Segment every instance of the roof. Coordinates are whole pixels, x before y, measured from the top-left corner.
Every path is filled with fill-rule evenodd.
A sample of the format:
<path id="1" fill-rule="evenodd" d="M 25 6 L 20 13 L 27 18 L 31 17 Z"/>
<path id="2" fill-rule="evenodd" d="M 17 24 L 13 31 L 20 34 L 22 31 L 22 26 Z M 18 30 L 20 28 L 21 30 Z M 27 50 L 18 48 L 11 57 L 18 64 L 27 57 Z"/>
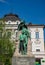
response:
<path id="1" fill-rule="evenodd" d="M 20 22 L 20 19 L 18 15 L 16 14 L 9 13 L 9 14 L 4 15 L 4 20 L 7 21 L 9 20 L 14 21 L 19 20 Z"/>
<path id="2" fill-rule="evenodd" d="M 14 16 L 18 17 L 18 15 L 16 14 L 11 13 L 4 15 L 4 17 L 9 16 Z"/>
<path id="3" fill-rule="evenodd" d="M 45 28 L 45 25 L 43 24 L 34 24 L 30 23 L 25 25 L 30 26 L 41 26 Z"/>

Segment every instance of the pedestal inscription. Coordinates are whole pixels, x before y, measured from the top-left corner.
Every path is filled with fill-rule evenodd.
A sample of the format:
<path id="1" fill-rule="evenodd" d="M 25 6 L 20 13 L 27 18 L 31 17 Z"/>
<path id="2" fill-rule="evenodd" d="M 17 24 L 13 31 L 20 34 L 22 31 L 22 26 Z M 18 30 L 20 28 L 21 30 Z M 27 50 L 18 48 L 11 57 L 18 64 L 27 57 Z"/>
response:
<path id="1" fill-rule="evenodd" d="M 19 62 L 15 62 L 18 64 L 16 65 L 29 65 L 29 61 L 26 59 L 22 58 L 21 60 L 21 58 L 17 60 Z"/>
<path id="2" fill-rule="evenodd" d="M 35 58 L 33 57 L 16 57 L 12 59 L 12 65 L 35 65 Z"/>
<path id="3" fill-rule="evenodd" d="M 29 65 L 29 62 L 27 61 L 21 60 L 23 61 L 19 61 L 18 60 L 17 65 Z"/>

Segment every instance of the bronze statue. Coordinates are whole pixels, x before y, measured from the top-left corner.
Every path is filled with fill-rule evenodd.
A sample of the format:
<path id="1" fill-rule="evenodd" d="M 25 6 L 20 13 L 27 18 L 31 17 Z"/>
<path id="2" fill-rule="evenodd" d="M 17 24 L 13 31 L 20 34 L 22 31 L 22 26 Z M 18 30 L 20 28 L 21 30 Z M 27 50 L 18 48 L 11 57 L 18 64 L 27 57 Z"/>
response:
<path id="1" fill-rule="evenodd" d="M 27 47 L 28 41 L 28 37 L 30 37 L 30 35 L 26 25 L 22 22 L 19 26 L 19 28 L 21 28 L 21 33 L 22 32 L 20 36 L 19 37 L 20 42 L 19 45 L 19 54 L 21 51 L 21 54 L 26 54 L 27 52 Z M 21 25 L 23 26 L 20 26 Z M 20 30 L 20 29 L 19 29 L 19 30 Z"/>

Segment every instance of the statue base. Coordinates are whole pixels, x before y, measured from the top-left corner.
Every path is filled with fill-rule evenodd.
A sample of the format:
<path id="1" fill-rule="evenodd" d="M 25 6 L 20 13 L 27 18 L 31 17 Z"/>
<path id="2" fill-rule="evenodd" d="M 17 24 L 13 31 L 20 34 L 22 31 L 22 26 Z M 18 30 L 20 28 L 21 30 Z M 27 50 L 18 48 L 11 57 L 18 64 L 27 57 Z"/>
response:
<path id="1" fill-rule="evenodd" d="M 22 55 L 20 52 L 19 54 L 19 49 L 18 45 L 19 47 L 19 42 L 15 44 L 18 44 L 16 45 L 16 49 L 12 59 L 12 65 L 35 65 L 35 57 L 32 53 L 31 50 L 32 44 L 32 43 L 29 39 L 27 49 L 27 55 Z"/>
<path id="2" fill-rule="evenodd" d="M 16 56 L 12 58 L 12 65 L 35 65 L 35 58 L 30 56 L 24 55 L 20 56 Z"/>

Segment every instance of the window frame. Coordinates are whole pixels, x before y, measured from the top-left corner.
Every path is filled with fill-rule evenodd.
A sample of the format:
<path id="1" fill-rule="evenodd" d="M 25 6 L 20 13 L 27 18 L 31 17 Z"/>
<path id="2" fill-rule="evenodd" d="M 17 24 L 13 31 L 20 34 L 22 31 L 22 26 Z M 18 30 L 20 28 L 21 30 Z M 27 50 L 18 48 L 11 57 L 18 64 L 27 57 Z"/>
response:
<path id="1" fill-rule="evenodd" d="M 36 52 L 40 52 L 40 49 L 36 49 Z"/>
<path id="2" fill-rule="evenodd" d="M 39 32 L 34 33 L 36 34 L 36 37 L 35 37 L 38 41 L 39 37 Z"/>

